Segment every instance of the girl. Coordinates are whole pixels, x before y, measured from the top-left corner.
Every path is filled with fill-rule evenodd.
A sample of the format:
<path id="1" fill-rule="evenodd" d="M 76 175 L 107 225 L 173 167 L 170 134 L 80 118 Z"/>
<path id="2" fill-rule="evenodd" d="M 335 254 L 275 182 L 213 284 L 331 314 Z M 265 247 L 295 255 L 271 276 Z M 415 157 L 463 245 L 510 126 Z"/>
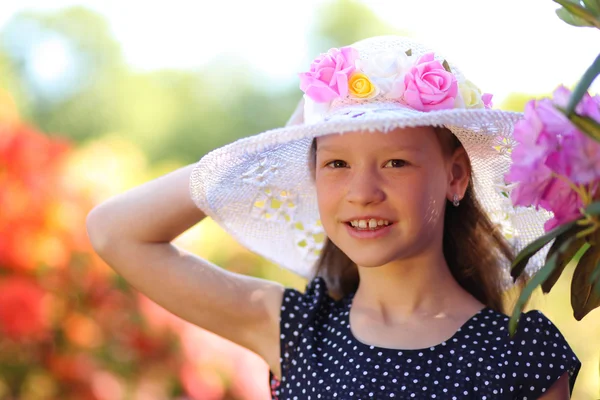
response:
<path id="1" fill-rule="evenodd" d="M 376 37 L 320 55 L 300 78 L 304 99 L 287 126 L 244 139 L 207 154 L 197 163 L 137 187 L 96 207 L 88 217 L 88 233 L 99 255 L 134 286 L 176 315 L 259 353 L 270 366 L 273 399 L 431 399 L 568 399 L 581 364 L 555 326 L 537 310 L 523 314 L 515 337 L 509 337 L 501 293 L 512 284 L 506 271 L 514 253 L 540 234 L 546 216 L 532 210 L 514 210 L 507 199 L 510 189 L 503 177 L 508 168 L 513 125 L 520 114 L 491 110 L 491 95 L 483 94 L 453 65 L 420 44 L 402 37 Z M 207 215 L 213 218 L 244 245 L 280 265 L 311 279 L 304 294 L 272 282 L 227 272 L 171 244 L 172 240 Z M 528 271 L 539 267 L 533 260 Z"/>

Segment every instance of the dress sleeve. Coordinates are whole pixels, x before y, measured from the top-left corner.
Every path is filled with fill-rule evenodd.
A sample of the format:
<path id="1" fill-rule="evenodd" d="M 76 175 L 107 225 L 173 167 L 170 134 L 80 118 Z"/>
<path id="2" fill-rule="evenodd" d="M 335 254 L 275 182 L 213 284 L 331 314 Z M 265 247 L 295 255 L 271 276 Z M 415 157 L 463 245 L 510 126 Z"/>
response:
<path id="1" fill-rule="evenodd" d="M 281 308 L 280 325 L 280 357 L 282 376 L 285 376 L 289 365 L 293 362 L 296 349 L 300 340 L 310 340 L 311 336 L 304 333 L 307 331 L 313 331 L 317 322 L 318 313 L 323 309 L 330 299 L 325 281 L 320 276 L 310 281 L 304 293 L 291 288 L 286 288 L 284 292 Z"/>
<path id="2" fill-rule="evenodd" d="M 304 293 L 292 288 L 285 288 L 280 311 L 280 352 L 281 378 L 279 379 L 269 370 L 269 376 L 272 399 L 279 399 L 279 387 L 287 378 L 290 366 L 297 362 L 299 342 L 310 342 L 304 347 L 310 349 L 313 344 L 315 333 L 318 329 L 319 316 L 328 312 L 327 307 L 332 301 L 328 294 L 327 286 L 323 277 L 316 277 L 308 283 Z"/>
<path id="3" fill-rule="evenodd" d="M 515 350 L 512 355 L 513 364 L 518 384 L 517 399 L 522 400 L 539 398 L 566 372 L 568 372 L 570 393 L 572 392 L 581 364 L 563 336 L 555 325 L 541 312 L 537 310 L 532 310 L 522 315 L 514 338 Z"/>

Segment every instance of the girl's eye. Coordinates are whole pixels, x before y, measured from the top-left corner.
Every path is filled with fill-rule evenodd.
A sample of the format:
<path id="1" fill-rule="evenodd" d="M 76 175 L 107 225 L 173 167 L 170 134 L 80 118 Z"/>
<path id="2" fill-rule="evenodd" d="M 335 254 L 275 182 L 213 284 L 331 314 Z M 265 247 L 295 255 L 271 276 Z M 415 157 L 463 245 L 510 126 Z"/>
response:
<path id="1" fill-rule="evenodd" d="M 347 167 L 347 163 L 345 161 L 339 160 L 335 160 L 330 162 L 325 166 L 336 169 L 337 168 L 343 168 Z"/>
<path id="2" fill-rule="evenodd" d="M 385 165 L 385 167 L 399 168 L 404 166 L 408 163 L 406 161 L 399 159 L 395 159 L 388 161 Z"/>

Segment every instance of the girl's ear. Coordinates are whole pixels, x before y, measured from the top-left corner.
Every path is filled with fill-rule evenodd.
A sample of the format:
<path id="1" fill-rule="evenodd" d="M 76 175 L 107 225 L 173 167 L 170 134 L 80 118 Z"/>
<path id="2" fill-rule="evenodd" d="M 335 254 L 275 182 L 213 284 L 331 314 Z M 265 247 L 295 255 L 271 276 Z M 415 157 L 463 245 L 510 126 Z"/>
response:
<path id="1" fill-rule="evenodd" d="M 467 154 L 464 148 L 461 146 L 456 149 L 451 157 L 450 156 L 448 167 L 448 189 L 446 195 L 447 199 L 452 202 L 455 194 L 458 195 L 458 200 L 460 200 L 464 197 L 469 181 L 471 174 L 470 162 Z"/>

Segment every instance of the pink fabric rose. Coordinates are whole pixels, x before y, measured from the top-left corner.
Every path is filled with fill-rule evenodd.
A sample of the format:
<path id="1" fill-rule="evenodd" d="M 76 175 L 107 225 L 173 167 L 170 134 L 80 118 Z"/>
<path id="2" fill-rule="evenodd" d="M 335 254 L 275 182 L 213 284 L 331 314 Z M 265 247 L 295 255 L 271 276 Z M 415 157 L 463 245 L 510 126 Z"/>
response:
<path id="1" fill-rule="evenodd" d="M 489 109 L 491 109 L 493 106 L 492 99 L 493 95 L 489 93 L 484 93 L 481 98 L 484 105 L 484 108 Z"/>
<path id="2" fill-rule="evenodd" d="M 403 96 L 404 102 L 411 107 L 420 111 L 425 111 L 454 108 L 455 101 L 458 91 L 458 84 L 455 76 L 451 73 L 445 70 L 442 64 L 438 61 L 434 59 L 434 53 L 428 53 L 419 58 L 415 64 L 404 77 L 404 84 L 405 88 Z"/>
<path id="3" fill-rule="evenodd" d="M 339 49 L 334 48 L 316 58 L 312 63 L 308 72 L 300 73 L 300 89 L 311 99 L 316 102 L 321 103 L 329 102 L 337 98 L 346 96 L 348 92 L 348 81 L 351 74 L 355 72 L 355 62 L 359 56 L 358 51 L 350 47 L 343 47 Z"/>

